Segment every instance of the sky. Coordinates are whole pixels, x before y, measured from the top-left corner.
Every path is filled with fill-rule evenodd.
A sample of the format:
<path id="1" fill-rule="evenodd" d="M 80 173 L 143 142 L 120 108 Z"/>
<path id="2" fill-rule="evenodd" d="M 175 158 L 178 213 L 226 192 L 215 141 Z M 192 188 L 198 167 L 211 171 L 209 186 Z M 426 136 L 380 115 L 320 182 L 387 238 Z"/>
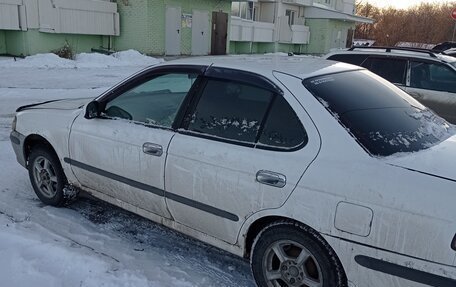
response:
<path id="1" fill-rule="evenodd" d="M 392 6 L 396 8 L 405 9 L 406 9 L 412 6 L 417 5 L 421 3 L 435 3 L 450 2 L 452 1 L 432 0 L 360 0 L 363 2 L 368 2 L 379 7 L 385 7 Z"/>

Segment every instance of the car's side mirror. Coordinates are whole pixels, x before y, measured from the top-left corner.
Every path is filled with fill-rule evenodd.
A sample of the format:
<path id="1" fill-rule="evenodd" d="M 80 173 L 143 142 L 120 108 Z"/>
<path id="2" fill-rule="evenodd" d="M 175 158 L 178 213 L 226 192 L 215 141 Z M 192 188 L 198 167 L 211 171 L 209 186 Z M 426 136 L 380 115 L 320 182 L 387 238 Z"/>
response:
<path id="1" fill-rule="evenodd" d="M 87 119 L 91 119 L 99 117 L 100 113 L 100 106 L 99 102 L 95 101 L 91 101 L 86 107 L 86 109 L 84 117 Z"/>

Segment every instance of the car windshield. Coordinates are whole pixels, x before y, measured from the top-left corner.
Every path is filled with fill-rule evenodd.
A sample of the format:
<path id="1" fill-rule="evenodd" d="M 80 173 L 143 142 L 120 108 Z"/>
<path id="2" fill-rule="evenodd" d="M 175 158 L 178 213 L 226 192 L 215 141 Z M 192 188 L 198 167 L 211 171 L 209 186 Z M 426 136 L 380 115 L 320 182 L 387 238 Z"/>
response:
<path id="1" fill-rule="evenodd" d="M 400 89 L 385 80 L 370 72 L 363 70 L 358 70 L 309 78 L 303 81 L 304 85 L 321 103 L 372 156 L 387 156 L 401 152 L 414 152 L 428 148 L 446 139 L 455 133 L 455 128 L 444 120 L 423 106 Z"/>

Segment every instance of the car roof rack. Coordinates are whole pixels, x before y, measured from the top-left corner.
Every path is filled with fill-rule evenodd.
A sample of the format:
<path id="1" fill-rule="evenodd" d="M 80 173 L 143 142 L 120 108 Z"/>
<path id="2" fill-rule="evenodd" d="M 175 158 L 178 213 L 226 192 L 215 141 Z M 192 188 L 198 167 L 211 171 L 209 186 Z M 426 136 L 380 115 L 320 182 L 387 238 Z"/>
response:
<path id="1" fill-rule="evenodd" d="M 397 47 L 377 46 L 352 46 L 352 47 L 348 49 L 348 51 L 352 51 L 356 49 L 385 49 L 386 52 L 391 52 L 392 50 L 407 51 L 414 52 L 425 53 L 434 58 L 437 58 L 436 54 L 438 54 L 447 55 L 443 52 L 438 52 L 427 49 L 417 48 L 401 47 Z"/>

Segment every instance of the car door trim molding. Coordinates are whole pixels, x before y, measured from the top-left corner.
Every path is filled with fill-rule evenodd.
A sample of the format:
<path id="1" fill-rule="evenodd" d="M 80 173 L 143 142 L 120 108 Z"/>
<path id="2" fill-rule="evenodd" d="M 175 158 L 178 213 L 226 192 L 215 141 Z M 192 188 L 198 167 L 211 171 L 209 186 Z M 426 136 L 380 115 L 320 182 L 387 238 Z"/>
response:
<path id="1" fill-rule="evenodd" d="M 158 196 L 161 196 L 174 201 L 203 211 L 235 222 L 239 221 L 239 217 L 234 214 L 200 202 L 172 193 L 166 191 L 149 185 L 138 182 L 116 174 L 97 168 L 75 160 L 65 157 L 64 162 L 76 167 L 80 168 L 93 173 L 109 178 L 128 185 L 136 188 L 150 192 Z"/>
<path id="2" fill-rule="evenodd" d="M 408 280 L 430 286 L 439 287 L 449 287 L 456 286 L 456 280 L 448 278 L 438 275 L 430 273 L 393 263 L 371 257 L 362 255 L 357 255 L 353 258 L 358 264 L 366 268 Z"/>
<path id="3" fill-rule="evenodd" d="M 101 169 L 97 168 L 69 158 L 64 158 L 64 162 L 76 167 L 80 168 L 93 173 L 109 178 L 128 185 L 133 187 L 147 191 L 159 196 L 165 196 L 164 190 L 135 181 L 122 176 L 117 175 Z"/>
<path id="4" fill-rule="evenodd" d="M 349 239 L 338 236 L 332 235 L 325 233 L 320 233 L 325 236 L 326 236 L 340 240 L 354 244 L 362 246 L 369 248 L 372 248 L 377 250 L 394 254 L 401 256 L 407 257 L 413 259 L 434 264 L 437 264 L 442 266 L 454 268 L 454 266 L 449 264 L 442 263 L 414 256 L 387 249 L 380 247 L 379 247 L 364 243 Z"/>

